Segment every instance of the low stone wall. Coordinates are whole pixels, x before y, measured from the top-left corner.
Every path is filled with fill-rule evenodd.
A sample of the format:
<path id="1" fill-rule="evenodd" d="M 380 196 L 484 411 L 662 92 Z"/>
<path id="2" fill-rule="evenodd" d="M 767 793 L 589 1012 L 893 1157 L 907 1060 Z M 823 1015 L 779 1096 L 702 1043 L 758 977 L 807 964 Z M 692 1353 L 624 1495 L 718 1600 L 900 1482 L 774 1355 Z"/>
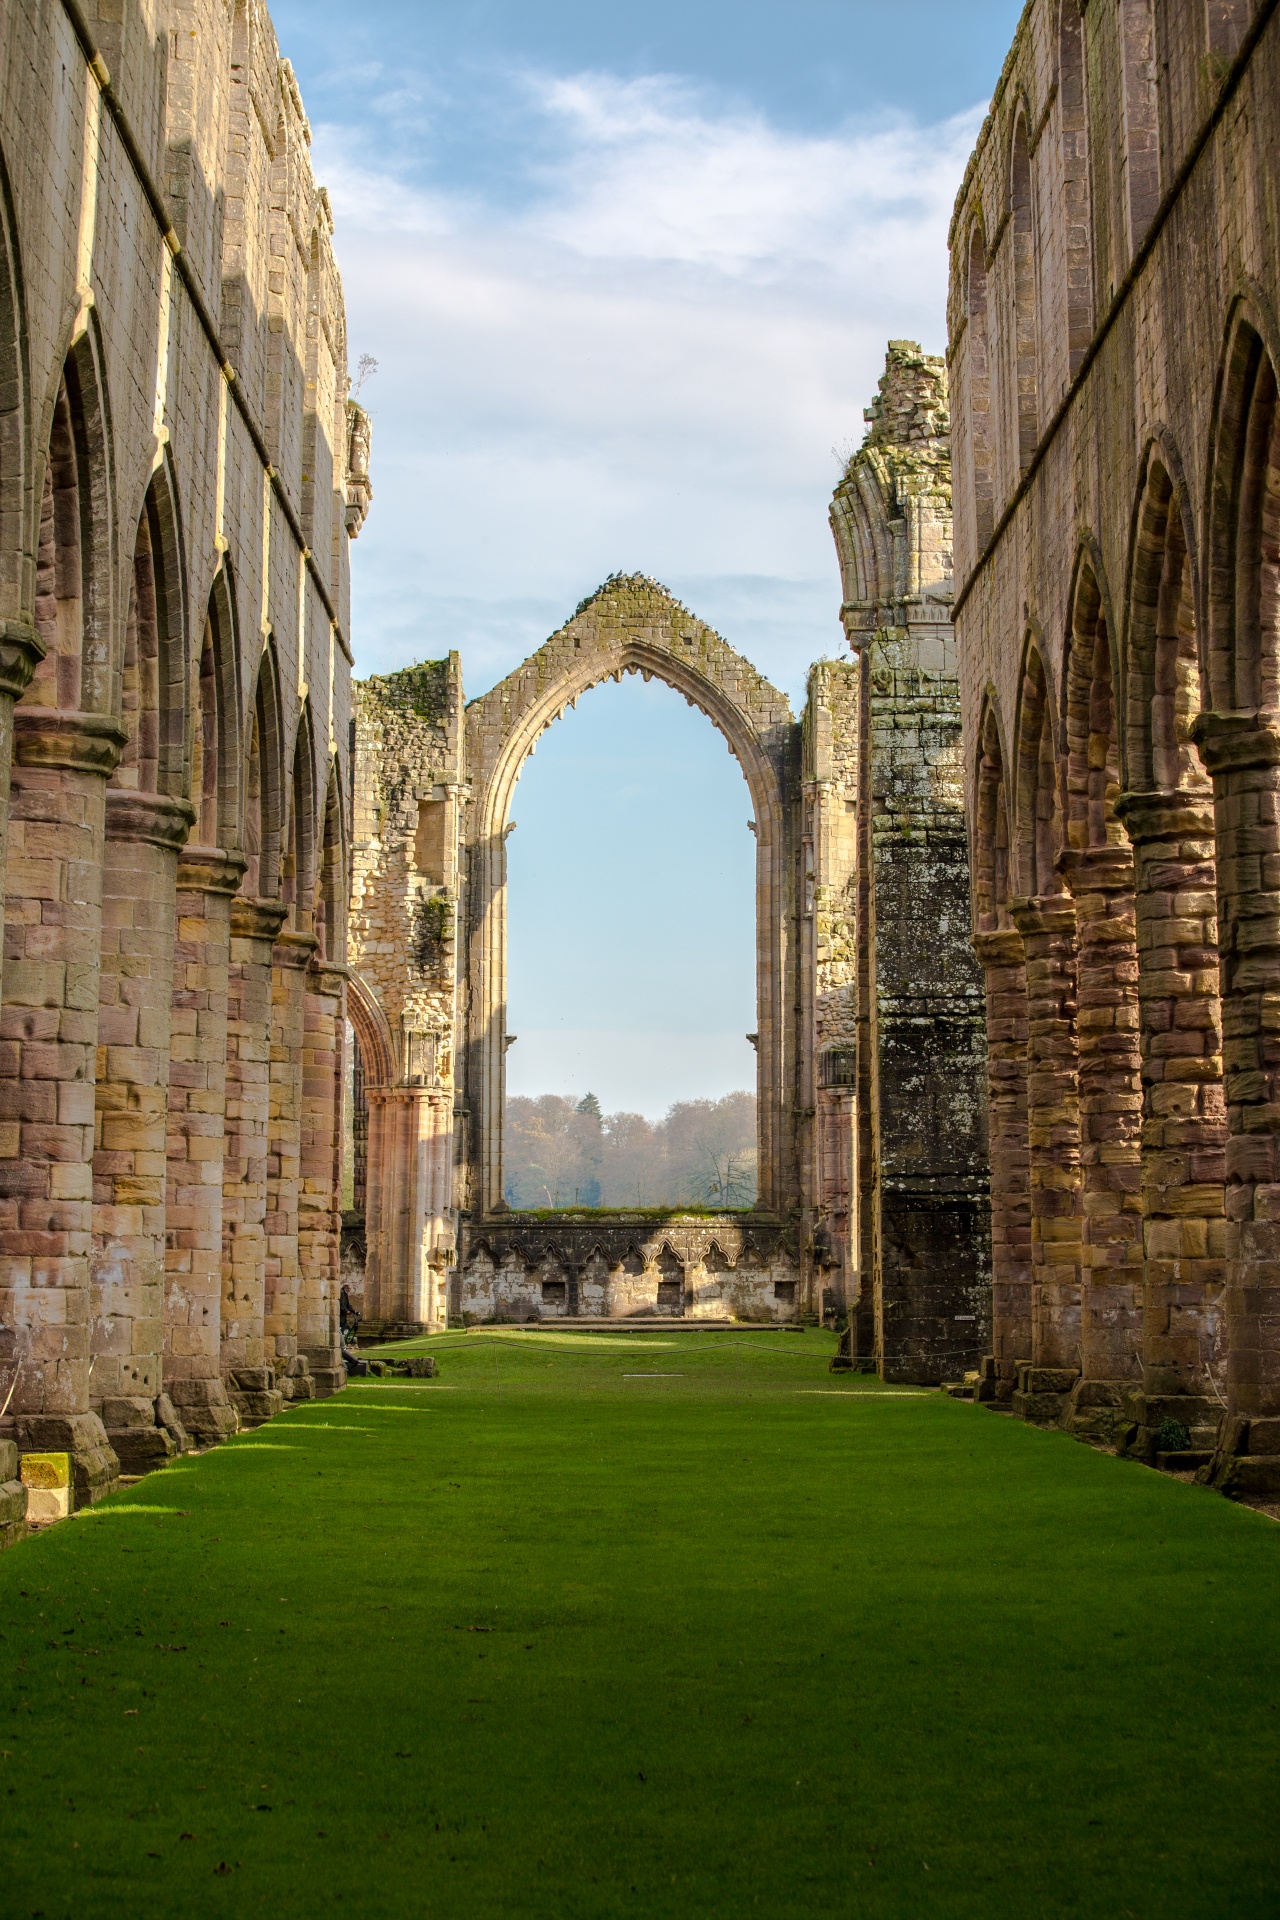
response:
<path id="1" fill-rule="evenodd" d="M 799 1269 L 798 1231 L 772 1218 L 740 1214 L 654 1216 L 622 1213 L 542 1217 L 511 1214 L 468 1224 L 448 1295 L 451 1323 L 552 1321 L 567 1319 L 635 1320 L 640 1318 L 784 1323 L 796 1318 Z"/>

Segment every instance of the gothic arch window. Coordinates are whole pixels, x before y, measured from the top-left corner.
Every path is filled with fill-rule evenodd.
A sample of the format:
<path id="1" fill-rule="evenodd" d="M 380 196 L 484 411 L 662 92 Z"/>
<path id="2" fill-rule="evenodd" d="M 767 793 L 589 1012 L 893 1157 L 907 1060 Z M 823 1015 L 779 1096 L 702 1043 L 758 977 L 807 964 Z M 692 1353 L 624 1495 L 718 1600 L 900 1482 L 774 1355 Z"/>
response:
<path id="1" fill-rule="evenodd" d="M 309 712 L 304 707 L 299 724 L 294 754 L 286 844 L 282 868 L 281 894 L 290 910 L 290 925 L 297 931 L 311 932 L 316 890 L 315 833 L 315 778 Z"/>
<path id="2" fill-rule="evenodd" d="M 247 860 L 240 891 L 248 898 L 276 899 L 280 887 L 282 792 L 278 689 L 272 654 L 268 648 L 260 668 L 251 720 L 249 744 L 245 770 L 242 850 Z"/>
<path id="3" fill-rule="evenodd" d="M 1031 897 L 1061 893 L 1065 890 L 1055 862 L 1062 843 L 1061 814 L 1052 708 L 1044 663 L 1037 645 L 1028 646 L 1021 693 L 1017 777 L 1017 865 L 1020 891 Z"/>
<path id="4" fill-rule="evenodd" d="M 1012 888 L 1010 835 L 1003 752 L 994 704 L 988 702 L 982 718 L 975 809 L 975 893 L 978 932 L 993 932 L 1007 929 L 1012 925 L 1008 904 Z"/>
<path id="5" fill-rule="evenodd" d="M 181 796 L 186 784 L 186 622 L 175 504 L 163 469 L 150 482 L 135 536 L 121 675 L 121 723 L 126 736 L 119 763 L 111 777 L 110 786 L 145 793 Z"/>
<path id="6" fill-rule="evenodd" d="M 1129 618 L 1126 739 L 1129 787 L 1138 792 L 1208 794 L 1212 787 L 1191 739 L 1192 725 L 1203 704 L 1192 574 L 1185 525 L 1170 475 L 1163 461 L 1154 457 L 1149 464 L 1138 515 Z"/>
<path id="7" fill-rule="evenodd" d="M 1120 843 L 1124 838 L 1114 807 L 1120 791 L 1116 708 L 1110 635 L 1096 575 L 1087 560 L 1081 565 L 1075 593 L 1066 681 L 1066 744 L 1067 843 L 1074 849 L 1092 849 Z"/>
<path id="8" fill-rule="evenodd" d="M 1233 333 L 1224 375 L 1213 472 L 1208 601 L 1212 705 L 1218 710 L 1275 713 L 1280 706 L 1280 417 L 1275 369 L 1256 329 L 1243 319 Z"/>

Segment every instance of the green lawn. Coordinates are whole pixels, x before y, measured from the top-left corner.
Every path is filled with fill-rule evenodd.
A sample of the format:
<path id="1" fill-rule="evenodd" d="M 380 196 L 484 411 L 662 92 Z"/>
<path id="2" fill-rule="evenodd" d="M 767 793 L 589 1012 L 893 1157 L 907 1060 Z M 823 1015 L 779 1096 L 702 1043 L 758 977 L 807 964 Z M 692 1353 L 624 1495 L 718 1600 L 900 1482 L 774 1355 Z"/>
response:
<path id="1" fill-rule="evenodd" d="M 493 1916 L 988 1916 L 1179 1920 L 1280 1914 L 1280 1527 L 1222 1499 L 962 1403 L 828 1373 L 832 1337 L 816 1333 L 442 1335 L 438 1381 L 367 1383 L 152 1478 L 0 1559 L 6 1725 L 0 1728 L 0 1910 L 6 1920 L 227 1915 Z"/>

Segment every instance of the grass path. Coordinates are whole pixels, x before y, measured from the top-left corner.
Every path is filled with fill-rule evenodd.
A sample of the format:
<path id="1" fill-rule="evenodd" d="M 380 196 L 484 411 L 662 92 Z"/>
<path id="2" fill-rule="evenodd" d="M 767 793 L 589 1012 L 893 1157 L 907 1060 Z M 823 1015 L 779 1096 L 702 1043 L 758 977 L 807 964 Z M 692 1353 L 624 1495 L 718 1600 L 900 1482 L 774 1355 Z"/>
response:
<path id="1" fill-rule="evenodd" d="M 438 1382 L 370 1382 L 150 1478 L 94 1512 L 0 1557 L 0 1910 L 8 1920 L 340 1914 L 482 1920 L 492 1916 L 991 1916 L 1182 1920 L 1280 1914 L 1280 1527 L 1211 1495 L 963 1404 L 829 1375 L 830 1337 L 819 1334 L 588 1336 L 441 1336 Z"/>

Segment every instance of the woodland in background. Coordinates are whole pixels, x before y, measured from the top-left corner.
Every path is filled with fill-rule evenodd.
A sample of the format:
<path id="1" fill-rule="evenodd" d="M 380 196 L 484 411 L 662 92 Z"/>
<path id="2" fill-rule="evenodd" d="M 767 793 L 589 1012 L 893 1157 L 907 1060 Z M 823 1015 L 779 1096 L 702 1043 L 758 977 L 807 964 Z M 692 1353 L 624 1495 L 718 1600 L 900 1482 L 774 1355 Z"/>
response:
<path id="1" fill-rule="evenodd" d="M 578 1102 L 556 1095 L 510 1097 L 505 1106 L 504 1188 L 507 1204 L 517 1208 L 690 1205 L 742 1208 L 755 1204 L 757 1185 L 756 1097 L 745 1090 L 718 1099 L 677 1102 L 656 1124 L 635 1113 L 604 1114 L 593 1093 Z"/>

